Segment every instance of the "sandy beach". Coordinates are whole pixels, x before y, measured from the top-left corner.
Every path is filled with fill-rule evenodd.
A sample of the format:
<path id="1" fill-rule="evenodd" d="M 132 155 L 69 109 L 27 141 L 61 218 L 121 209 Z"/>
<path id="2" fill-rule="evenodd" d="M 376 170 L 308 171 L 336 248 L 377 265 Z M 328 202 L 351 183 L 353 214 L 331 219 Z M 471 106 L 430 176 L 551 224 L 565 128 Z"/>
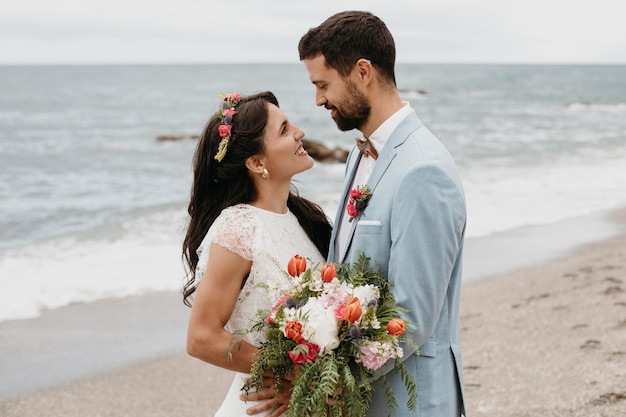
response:
<path id="1" fill-rule="evenodd" d="M 581 247 L 565 257 L 507 274 L 477 281 L 464 287 L 461 308 L 465 386 L 469 416 L 499 416 L 529 417 L 534 416 L 600 416 L 613 417 L 626 415 L 626 237 L 623 235 Z M 616 214 L 623 223 L 626 216 L 622 213 Z"/>
<path id="2" fill-rule="evenodd" d="M 525 235 L 473 246 L 465 256 L 474 276 L 464 284 L 461 309 L 462 340 L 467 411 L 470 417 L 581 416 L 626 416 L 626 209 L 612 212 L 610 220 L 612 236 L 598 241 L 559 251 L 545 247 L 550 238 L 566 247 L 587 232 L 576 222 L 567 222 L 559 229 L 543 228 L 543 238 Z M 7 417 L 150 416 L 212 416 L 232 380 L 228 372 L 197 361 L 184 353 L 184 336 L 188 311 L 183 307 L 178 294 L 160 294 L 72 306 L 44 313 L 41 318 L 0 323 L 1 376 L 0 415 Z M 502 251 L 510 261 L 503 264 Z"/>

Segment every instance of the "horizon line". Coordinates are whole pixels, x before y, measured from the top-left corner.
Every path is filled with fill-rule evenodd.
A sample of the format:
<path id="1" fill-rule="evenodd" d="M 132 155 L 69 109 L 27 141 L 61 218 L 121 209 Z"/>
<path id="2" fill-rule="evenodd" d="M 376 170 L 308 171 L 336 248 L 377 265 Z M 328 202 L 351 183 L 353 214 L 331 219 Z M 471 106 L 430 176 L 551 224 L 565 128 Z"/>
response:
<path id="1" fill-rule="evenodd" d="M 172 62 L 161 61 L 141 62 L 128 62 L 120 61 L 118 62 L 6 62 L 8 63 L 0 62 L 0 67 L 53 66 L 192 66 L 247 65 L 302 65 L 302 62 L 286 61 L 235 61 L 213 62 L 194 62 L 190 61 Z M 522 66 L 526 65 L 559 66 L 622 66 L 626 65 L 626 61 L 607 62 L 603 61 L 512 61 L 398 61 L 395 65 L 517 65 Z"/>

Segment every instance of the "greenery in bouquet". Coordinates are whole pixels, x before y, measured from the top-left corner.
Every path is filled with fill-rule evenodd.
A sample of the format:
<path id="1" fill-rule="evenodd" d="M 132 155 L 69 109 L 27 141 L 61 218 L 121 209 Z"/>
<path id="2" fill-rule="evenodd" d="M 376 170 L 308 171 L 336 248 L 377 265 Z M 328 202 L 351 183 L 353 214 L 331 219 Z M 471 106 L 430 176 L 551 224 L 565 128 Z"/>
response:
<path id="1" fill-rule="evenodd" d="M 374 372 L 393 359 L 395 372 L 400 372 L 409 395 L 408 407 L 413 411 L 416 407 L 417 389 L 411 375 L 399 359 L 403 354 L 402 343 L 409 343 L 417 354 L 418 348 L 404 335 L 407 325 L 398 315 L 404 310 L 398 306 L 391 292 L 391 284 L 384 275 L 370 267 L 369 259 L 362 253 L 355 264 L 325 264 L 321 267 L 307 268 L 305 259 L 296 254 L 290 261 L 286 272 L 294 281 L 294 289 L 277 300 L 271 310 L 259 312 L 258 320 L 251 331 L 265 331 L 266 339 L 253 363 L 250 378 L 244 389 L 248 391 L 261 388 L 264 373 L 269 371 L 273 376 L 277 389 L 281 389 L 287 374 L 295 373 L 287 416 L 294 417 L 313 416 L 362 417 L 371 403 Z M 387 380 L 383 375 L 380 380 L 390 411 L 398 406 Z"/>

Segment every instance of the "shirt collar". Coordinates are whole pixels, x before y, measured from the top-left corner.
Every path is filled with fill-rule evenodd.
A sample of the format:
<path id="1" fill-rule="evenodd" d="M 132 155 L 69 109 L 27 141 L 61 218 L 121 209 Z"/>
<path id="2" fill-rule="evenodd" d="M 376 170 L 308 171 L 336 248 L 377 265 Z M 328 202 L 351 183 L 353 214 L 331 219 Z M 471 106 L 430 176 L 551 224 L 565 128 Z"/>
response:
<path id="1" fill-rule="evenodd" d="M 390 136 L 403 119 L 412 111 L 410 103 L 403 101 L 403 106 L 379 126 L 369 137 L 369 139 L 379 155 Z"/>

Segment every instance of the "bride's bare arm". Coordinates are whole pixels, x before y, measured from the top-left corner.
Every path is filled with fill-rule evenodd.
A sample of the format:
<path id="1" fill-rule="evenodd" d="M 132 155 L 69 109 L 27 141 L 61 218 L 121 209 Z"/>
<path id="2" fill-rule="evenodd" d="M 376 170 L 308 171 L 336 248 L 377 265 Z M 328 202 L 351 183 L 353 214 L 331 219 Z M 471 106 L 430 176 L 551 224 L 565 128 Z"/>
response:
<path id="1" fill-rule="evenodd" d="M 195 293 L 187 333 L 187 351 L 191 356 L 220 367 L 243 373 L 249 373 L 254 355 L 257 349 L 245 341 L 238 342 L 233 334 L 223 329 L 232 314 L 244 278 L 250 270 L 251 262 L 217 244 L 211 244 L 208 264 L 198 287 Z"/>
<path id="2" fill-rule="evenodd" d="M 195 293 L 187 333 L 187 351 L 191 356 L 220 367 L 243 373 L 249 373 L 257 348 L 242 340 L 235 339 L 234 335 L 224 329 L 232 313 L 244 279 L 250 270 L 251 262 L 219 245 L 212 244 L 210 248 L 208 264 L 201 281 Z M 271 387 L 263 388 L 263 396 L 256 399 L 265 401 L 248 411 L 250 415 L 270 411 L 275 405 L 277 406 L 272 413 L 267 415 L 273 417 L 281 415 L 286 411 L 289 400 L 289 394 L 284 393 L 277 393 Z"/>

